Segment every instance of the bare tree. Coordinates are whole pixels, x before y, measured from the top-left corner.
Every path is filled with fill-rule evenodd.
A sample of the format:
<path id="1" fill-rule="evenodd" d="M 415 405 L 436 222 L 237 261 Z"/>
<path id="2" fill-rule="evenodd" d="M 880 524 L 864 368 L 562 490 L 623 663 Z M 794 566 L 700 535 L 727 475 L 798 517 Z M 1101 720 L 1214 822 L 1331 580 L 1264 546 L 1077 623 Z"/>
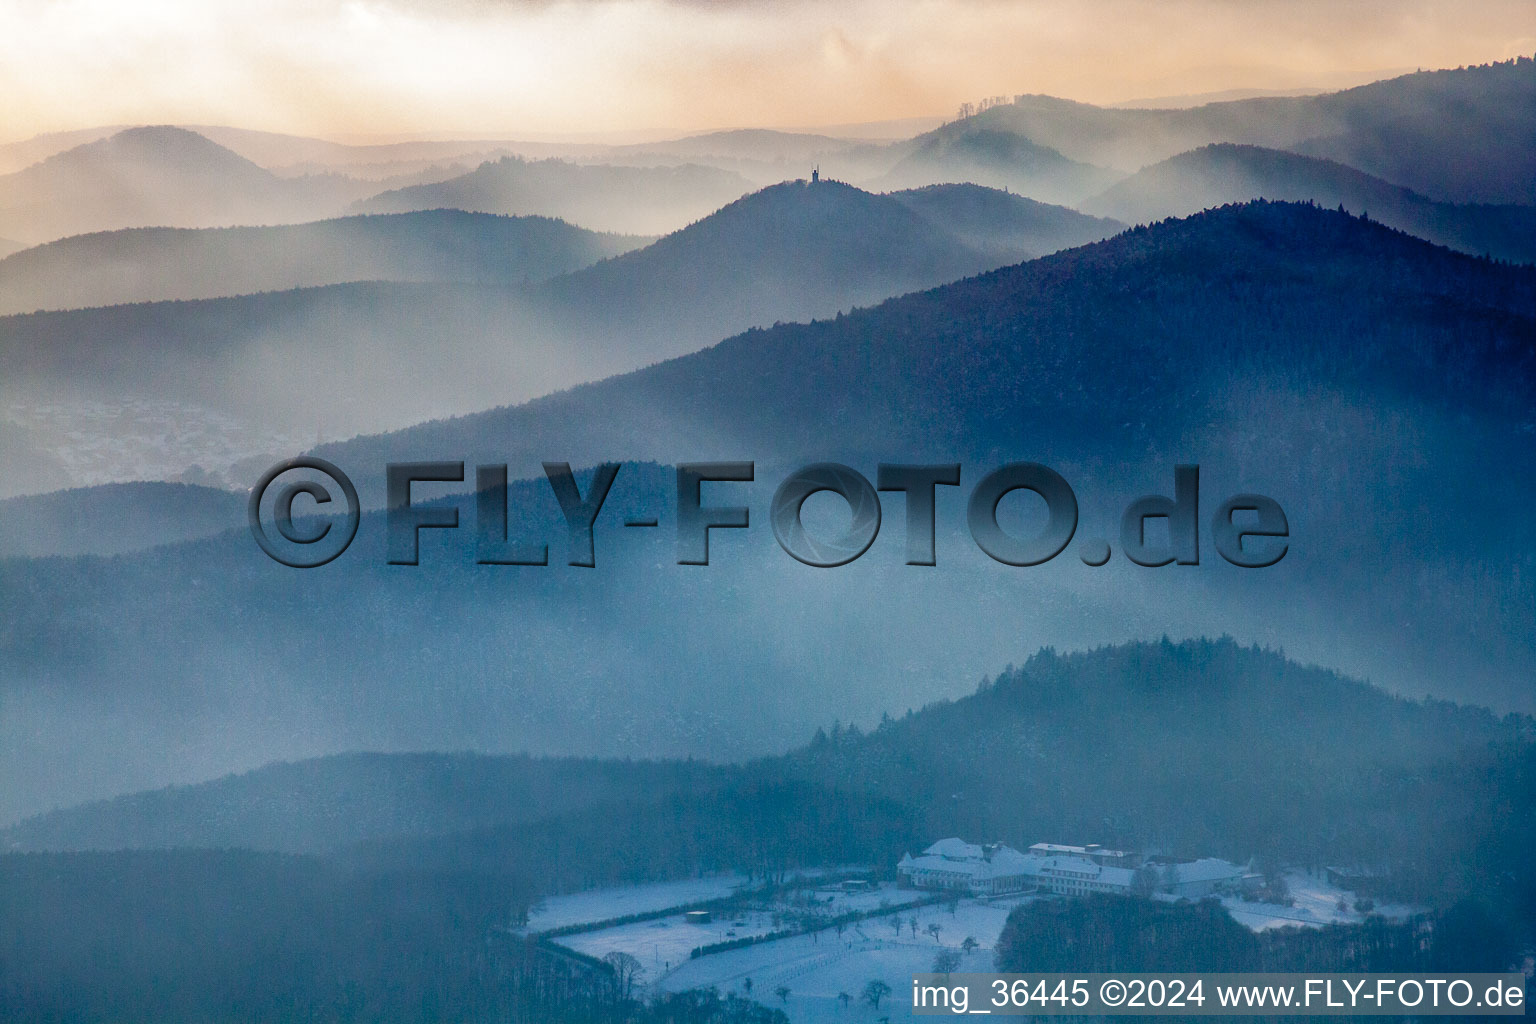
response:
<path id="1" fill-rule="evenodd" d="M 787 999 L 791 991 L 789 987 L 781 984 L 775 990 L 775 994 L 780 998 L 781 1002 L 787 1003 Z"/>
<path id="2" fill-rule="evenodd" d="M 948 975 L 959 967 L 961 960 L 960 954 L 951 949 L 941 949 L 936 955 L 933 962 L 933 972 Z"/>
<path id="3" fill-rule="evenodd" d="M 967 936 L 963 941 L 961 945 L 962 951 L 967 954 L 974 952 L 979 946 L 979 942 L 972 936 Z"/>
<path id="4" fill-rule="evenodd" d="M 615 950 L 604 956 L 602 961 L 612 968 L 620 997 L 624 999 L 630 998 L 638 975 L 644 972 L 644 967 L 638 959 L 630 954 Z"/>
<path id="5" fill-rule="evenodd" d="M 849 993 L 845 992 L 839 992 L 837 998 L 842 1004 L 844 1010 L 846 1011 L 851 1001 L 851 997 Z"/>
<path id="6" fill-rule="evenodd" d="M 938 943 L 940 934 L 942 929 L 936 922 L 929 924 L 924 930 L 933 937 L 936 943 Z"/>
<path id="7" fill-rule="evenodd" d="M 863 987 L 862 998 L 869 1003 L 878 1011 L 880 1001 L 891 992 L 891 987 L 883 981 L 878 979 L 872 979 Z"/>

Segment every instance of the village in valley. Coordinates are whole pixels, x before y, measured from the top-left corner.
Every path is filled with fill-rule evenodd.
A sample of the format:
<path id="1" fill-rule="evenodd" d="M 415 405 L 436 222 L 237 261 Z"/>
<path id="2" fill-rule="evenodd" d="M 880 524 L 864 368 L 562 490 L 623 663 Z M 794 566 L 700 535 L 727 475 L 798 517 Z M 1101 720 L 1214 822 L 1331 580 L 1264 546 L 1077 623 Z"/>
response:
<path id="1" fill-rule="evenodd" d="M 771 881 L 734 874 L 593 890 L 545 898 L 518 931 L 556 956 L 614 973 L 623 987 L 638 995 L 712 988 L 785 1010 L 792 1021 L 879 1020 L 911 1012 L 901 997 L 916 972 L 994 971 L 994 952 L 1011 910 L 1027 901 L 1072 899 L 1105 893 L 1170 901 L 1216 899 L 1236 921 L 1255 931 L 1286 926 L 1311 927 L 1362 920 L 1370 914 L 1407 918 L 1414 908 L 1379 904 L 1345 887 L 1357 879 L 1345 869 L 1271 869 L 1268 873 L 1217 858 L 1182 859 L 1106 848 L 1038 843 L 1023 852 L 1002 843 L 978 844 L 948 837 L 883 869 L 867 866 L 803 872 Z"/>

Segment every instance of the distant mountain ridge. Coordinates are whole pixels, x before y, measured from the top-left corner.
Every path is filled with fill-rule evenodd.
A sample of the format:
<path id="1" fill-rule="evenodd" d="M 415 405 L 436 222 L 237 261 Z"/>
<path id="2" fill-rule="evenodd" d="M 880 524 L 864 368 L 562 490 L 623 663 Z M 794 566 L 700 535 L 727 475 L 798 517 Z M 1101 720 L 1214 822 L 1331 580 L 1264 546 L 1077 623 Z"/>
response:
<path id="1" fill-rule="evenodd" d="M 752 190 L 752 183 L 732 172 L 696 165 L 645 167 L 572 163 L 558 159 L 530 160 L 511 156 L 487 163 L 464 175 L 446 181 L 386 191 L 354 204 L 351 213 L 391 213 L 448 207 L 476 212 L 516 215 L 535 214 L 557 217 L 588 229 L 643 234 L 663 234 L 697 219 Z"/>
<path id="2" fill-rule="evenodd" d="M 17 696 L 7 715 L 6 771 L 56 802 L 106 777 L 165 781 L 154 755 L 171 735 L 227 766 L 230 735 L 242 735 L 241 756 L 265 760 L 346 747 L 386 750 L 452 743 L 549 753 L 739 757 L 781 749 L 810 730 L 805 708 L 847 721 L 928 702 L 1012 656 L 1020 640 L 1081 648 L 1134 635 L 1232 633 L 1415 695 L 1427 692 L 1528 711 L 1536 622 L 1535 573 L 1509 571 L 1536 546 L 1522 497 L 1536 474 L 1528 439 L 1536 372 L 1536 270 L 1466 256 L 1340 212 L 1298 204 L 1252 203 L 1167 222 L 829 319 L 748 332 L 696 353 L 524 404 L 315 449 L 351 473 L 370 508 L 382 501 L 382 465 L 430 458 L 510 465 L 518 533 L 549 541 L 551 566 L 525 569 L 476 563 L 472 502 L 459 501 L 463 527 L 424 536 L 420 570 L 385 565 L 382 517 L 366 513 L 353 549 L 325 569 L 295 576 L 234 535 L 114 559 L 0 563 L 0 592 L 27 595 L 7 621 L 0 673 Z M 989 561 L 964 529 L 964 489 L 940 491 L 939 567 L 903 567 L 899 507 L 869 555 L 843 570 L 809 570 L 780 551 L 762 519 L 775 482 L 800 464 L 830 459 L 872 474 L 878 462 L 962 462 L 967 486 L 1006 461 L 1041 461 L 1067 476 L 1079 498 L 1079 537 L 1119 545 L 1119 513 L 1134 495 L 1168 492 L 1173 463 L 1199 462 L 1203 516 L 1226 494 L 1256 491 L 1282 502 L 1295 537 L 1283 562 L 1261 572 L 1231 568 L 1204 546 L 1201 565 L 1142 570 L 1122 557 L 1090 570 L 1070 548 L 1048 566 L 1021 571 Z M 565 567 L 566 533 L 539 463 L 554 457 L 578 466 L 625 461 L 603 516 L 666 515 L 676 502 L 675 461 L 753 458 L 757 482 L 717 486 L 707 504 L 750 503 L 754 529 L 715 534 L 709 569 L 677 565 L 674 529 L 604 531 L 598 572 Z M 104 711 L 101 694 L 123 696 L 127 679 L 163 714 L 128 721 Z M 133 757 L 82 742 L 105 731 L 140 736 Z M 1361 509 L 1414 508 L 1388 530 Z M 63 644 L 75 655 L 67 666 L 43 656 Z M 64 772 L 54 751 L 85 746 Z M 297 668 L 288 652 L 318 652 Z"/>
<path id="3" fill-rule="evenodd" d="M 346 436 L 514 402 L 686 353 L 753 326 L 824 317 L 1112 233 L 1116 225 L 967 186 L 910 195 L 877 196 L 837 182 L 790 182 L 754 193 L 655 243 L 539 284 L 360 283 L 221 299 L 115 307 L 0 319 L 0 399 L 111 402 L 131 393 L 208 409 L 257 427 L 299 423 L 304 434 L 324 423 L 329 436 Z M 575 229 L 538 219 L 508 221 L 447 212 L 343 222 L 347 230 L 416 232 L 423 220 L 464 246 L 461 229 L 472 224 L 533 244 L 542 234 L 592 240 Z M 980 198 L 993 222 L 964 241 L 946 226 L 976 221 L 964 208 Z M 262 239 L 343 233 L 333 225 L 257 232 Z M 244 237 L 215 233 L 170 237 L 177 244 Z"/>
<path id="4" fill-rule="evenodd" d="M 0 832 L 0 850 L 225 847 L 292 852 L 326 852 L 368 840 L 434 835 L 549 816 L 553 809 L 574 813 L 587 804 L 618 799 L 653 801 L 679 791 L 705 791 L 725 779 L 725 772 L 707 764 L 631 761 L 597 762 L 576 759 L 458 753 L 379 754 L 351 753 L 293 763 L 279 763 L 205 783 L 142 793 L 53 812 Z"/>
<path id="5" fill-rule="evenodd" d="M 1127 227 L 1118 220 L 1089 216 L 1066 207 L 1039 202 L 1024 196 L 974 184 L 930 185 L 888 194 L 902 204 L 940 225 L 977 250 L 996 254 L 999 263 L 1007 264 L 1108 238 Z"/>
<path id="6" fill-rule="evenodd" d="M 119 484 L 0 500 L 0 558 L 66 556 L 85 554 L 110 555 L 207 536 L 245 525 L 246 494 L 178 483 L 144 482 Z"/>
<path id="7" fill-rule="evenodd" d="M 996 130 L 967 119 L 942 126 L 899 147 L 908 153 L 874 184 L 886 189 L 965 182 L 1014 191 L 1039 201 L 1071 205 L 1099 191 L 1121 176 L 1119 172 L 1069 159 L 1056 150 L 1016 133 Z"/>
<path id="8" fill-rule="evenodd" d="M 1441 202 L 1536 204 L 1536 143 L 1530 130 L 1529 111 L 1536 107 L 1536 61 L 1527 56 L 1501 63 L 1411 74 L 1317 96 L 1260 98 L 1212 103 L 1186 109 L 1108 109 L 1047 96 L 1026 95 L 946 127 L 953 131 L 986 129 L 1013 133 L 1076 160 L 1130 172 L 1208 143 L 1228 142 L 1291 150 L 1338 161 Z"/>
<path id="9" fill-rule="evenodd" d="M 1536 261 L 1536 206 L 1440 203 L 1333 161 L 1252 146 L 1213 144 L 1179 155 L 1138 172 L 1082 204 L 1083 210 L 1142 223 L 1165 217 L 1187 216 L 1206 208 L 1257 198 L 1287 201 L 1312 201 L 1369 216 L 1391 227 L 1466 252 L 1522 262 Z"/>
<path id="10" fill-rule="evenodd" d="M 245 774 L 61 809 L 0 829 L 0 849 L 39 851 L 231 847 L 361 857 L 365 862 L 470 867 L 491 856 L 517 874 L 540 876 L 543 845 L 563 847 L 575 863 L 613 874 L 582 879 L 588 884 L 641 874 L 652 865 L 627 831 L 633 817 L 680 830 L 678 852 L 692 871 L 742 869 L 707 834 L 751 836 L 757 794 L 802 800 L 814 809 L 832 793 L 887 828 L 845 849 L 777 849 L 783 867 L 820 867 L 816 856 L 873 857 L 884 864 L 939 835 L 984 835 L 1022 847 L 1049 836 L 1181 855 L 1391 864 L 1397 891 L 1449 903 L 1451 891 L 1493 854 L 1454 834 L 1462 813 L 1487 814 L 1532 783 L 1503 773 L 1536 763 L 1536 722 L 1442 702 L 1404 701 L 1367 684 L 1226 639 L 1162 640 L 1065 653 L 1045 649 L 983 681 L 975 692 L 881 720 L 877 728 L 825 728 L 784 755 L 726 765 L 459 754 L 346 754 L 267 766 Z M 1495 842 L 1510 850 L 1536 827 L 1529 809 L 1510 821 Z M 1463 857 L 1417 858 L 1414 843 L 1426 830 Z M 613 834 L 592 826 L 622 816 Z"/>
<path id="11" fill-rule="evenodd" d="M 0 260 L 0 315 L 154 301 L 202 299 L 362 281 L 529 284 L 557 276 L 650 242 L 648 238 L 594 233 L 546 217 L 508 217 L 451 210 L 437 210 L 403 214 L 356 216 L 298 225 L 218 228 L 139 228 L 69 237 Z"/>
<path id="12" fill-rule="evenodd" d="M 0 234 L 35 244 L 79 233 L 143 226 L 197 227 L 306 221 L 332 215 L 369 187 L 337 176 L 282 179 L 194 132 L 168 126 L 135 127 L 57 154 L 22 170 L 0 177 Z"/>
<path id="13" fill-rule="evenodd" d="M 942 217 L 923 216 L 899 195 L 875 195 L 839 182 L 799 180 L 774 185 L 729 204 L 705 218 L 646 247 L 549 282 L 535 291 L 537 305 L 554 321 L 574 326 L 584 335 L 581 345 L 597 376 L 681 354 L 750 326 L 813 319 L 956 279 L 1035 255 L 1035 239 L 1022 231 L 1014 232 L 1012 253 L 984 252 L 959 239 Z M 1068 223 L 1079 224 L 1078 215 L 1061 210 Z"/>

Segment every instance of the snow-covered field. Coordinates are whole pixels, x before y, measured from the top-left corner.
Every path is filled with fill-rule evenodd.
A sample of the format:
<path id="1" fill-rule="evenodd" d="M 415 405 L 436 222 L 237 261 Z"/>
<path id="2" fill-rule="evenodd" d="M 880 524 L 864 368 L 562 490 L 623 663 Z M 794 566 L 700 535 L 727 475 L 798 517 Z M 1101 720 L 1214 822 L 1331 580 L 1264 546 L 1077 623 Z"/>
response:
<path id="1" fill-rule="evenodd" d="M 1359 923 L 1366 915 L 1354 910 L 1355 894 L 1332 886 L 1324 876 L 1310 874 L 1297 868 L 1286 872 L 1286 881 L 1295 906 L 1247 902 L 1237 897 L 1225 897 L 1222 904 L 1236 921 L 1255 931 L 1288 926 L 1303 926 L 1318 927 L 1332 923 Z M 1371 912 L 1390 918 L 1406 918 L 1417 911 L 1410 906 L 1377 902 Z M 1346 909 L 1338 909 L 1342 900 Z"/>
<path id="2" fill-rule="evenodd" d="M 648 975 L 647 979 L 668 992 L 715 985 L 721 992 L 745 993 L 749 977 L 753 999 L 784 1009 L 794 1024 L 831 1022 L 874 1021 L 882 1017 L 899 1019 L 910 1015 L 911 975 L 931 970 L 935 954 L 944 947 L 958 952 L 967 937 L 975 938 L 979 948 L 964 956 L 958 971 L 993 971 L 993 950 L 1009 911 L 1024 898 L 990 901 L 962 900 L 952 911 L 944 905 L 924 907 L 866 920 L 848 929 L 841 938 L 829 931 L 783 939 L 686 961 L 662 976 Z M 884 981 L 893 991 L 877 1010 L 859 997 L 866 984 L 875 978 Z M 925 930 L 933 923 L 940 929 L 937 941 Z M 787 999 L 781 1000 L 776 990 L 781 986 L 790 989 Z M 851 997 L 846 1010 L 838 996 L 845 991 Z M 897 917 L 903 922 L 899 936 L 891 924 Z M 915 938 L 909 923 L 914 916 L 918 923 Z"/>
<path id="3" fill-rule="evenodd" d="M 593 889 L 581 892 L 544 898 L 530 913 L 527 928 L 528 932 L 540 932 L 587 922 L 597 922 L 642 913 L 647 913 L 730 896 L 748 884 L 747 876 L 737 874 L 721 874 L 697 878 L 629 886 Z"/>
<path id="4" fill-rule="evenodd" d="M 617 950 L 639 958 L 646 970 L 646 978 L 654 979 L 687 960 L 696 947 L 796 928 L 796 916 L 809 912 L 830 918 L 856 912 L 866 913 L 888 906 L 900 906 L 923 899 L 926 894 L 890 887 L 863 893 L 806 890 L 803 894 L 810 902 L 802 907 L 787 903 L 770 909 L 717 912 L 708 923 L 689 923 L 682 914 L 568 935 L 555 940 L 568 948 L 599 958 Z"/>
<path id="5" fill-rule="evenodd" d="M 717 912 L 709 923 L 689 924 L 681 914 L 561 937 L 558 943 L 597 958 L 618 950 L 636 957 L 643 967 L 639 983 L 655 990 L 678 991 L 711 986 L 784 1009 L 793 1024 L 873 1024 L 881 1018 L 909 1018 L 911 975 L 931 971 L 936 953 L 945 948 L 959 953 L 967 938 L 975 939 L 976 949 L 962 955 L 959 972 L 994 971 L 994 951 L 1010 910 L 1035 897 L 1013 897 L 987 901 L 964 899 L 954 905 L 904 906 L 931 895 L 886 885 L 867 893 L 803 890 L 771 909 Z M 724 876 L 601 890 L 550 898 L 531 916 L 529 930 L 535 931 L 671 908 L 732 895 L 747 884 L 743 876 Z M 1332 886 L 1323 877 L 1292 869 L 1286 877 L 1295 906 L 1249 903 L 1232 896 L 1222 901 L 1235 920 L 1252 929 L 1357 922 L 1365 916 L 1354 910 L 1355 895 Z M 890 907 L 898 908 L 847 927 L 841 936 L 828 929 L 689 959 L 695 947 L 791 928 L 794 917 L 812 908 L 829 917 Z M 878 1009 L 860 998 L 866 984 L 878 978 L 892 989 Z M 1372 911 L 1394 918 L 1413 914 L 1413 907 L 1377 904 Z M 937 938 L 927 931 L 936 924 Z"/>

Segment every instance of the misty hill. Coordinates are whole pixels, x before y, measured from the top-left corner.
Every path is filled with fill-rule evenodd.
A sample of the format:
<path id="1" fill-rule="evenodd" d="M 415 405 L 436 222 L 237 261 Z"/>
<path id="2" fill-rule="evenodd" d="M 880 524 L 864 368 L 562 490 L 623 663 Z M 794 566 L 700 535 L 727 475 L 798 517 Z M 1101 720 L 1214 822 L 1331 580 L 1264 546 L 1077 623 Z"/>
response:
<path id="1" fill-rule="evenodd" d="M 26 139 L 0 144 L 0 174 L 7 174 L 21 170 L 59 153 L 86 143 L 93 142 L 120 131 L 126 126 L 120 125 L 44 133 Z"/>
<path id="2" fill-rule="evenodd" d="M 1212 142 L 1230 142 L 1293 150 L 1339 161 L 1442 202 L 1536 204 L 1536 149 L 1528 113 L 1536 106 L 1536 61 L 1523 57 L 1508 62 L 1407 75 L 1337 92 L 1313 96 L 1259 98 L 1208 104 L 1181 110 L 1103 108 L 1045 96 L 1027 95 L 946 127 L 956 132 L 973 128 L 1013 132 L 1076 160 L 1130 171 Z"/>
<path id="3" fill-rule="evenodd" d="M 0 177 L 0 234 L 36 244 L 69 235 L 139 226 L 198 227 L 302 221 L 333 215 L 360 192 L 359 184 L 337 176 L 282 179 L 192 131 L 166 126 L 132 128 L 62 152 L 20 171 Z"/>
<path id="4" fill-rule="evenodd" d="M 55 811 L 0 831 L 0 849 L 51 850 L 236 846 L 261 850 L 332 853 L 359 843 L 367 860 L 400 866 L 481 869 L 497 864 L 529 879 L 531 888 L 653 877 L 659 863 L 678 871 L 790 869 L 865 860 L 884 865 L 942 835 L 987 836 L 1022 848 L 1044 837 L 1237 860 L 1373 865 L 1387 874 L 1397 895 L 1442 905 L 1502 883 L 1478 878 L 1478 869 L 1536 833 L 1536 814 L 1529 806 L 1489 834 L 1466 836 L 1463 825 L 1529 793 L 1536 761 L 1532 720 L 1447 703 L 1406 701 L 1361 682 L 1226 639 L 1132 643 L 1071 654 L 1045 650 L 983 682 L 973 694 L 882 720 L 874 730 L 836 727 L 782 756 L 720 768 L 688 762 L 632 762 L 445 754 L 351 754 L 268 766 L 254 772 Z M 829 831 L 833 844 L 775 845 L 764 820 L 824 811 L 831 795 L 880 831 L 855 837 L 844 824 Z M 1426 846 L 1447 855 L 1425 859 Z"/>
<path id="5" fill-rule="evenodd" d="M 939 183 L 968 182 L 1021 193 L 1040 201 L 1070 205 L 1101 190 L 1120 177 L 1120 173 L 1067 158 L 1055 149 L 1040 145 L 1019 134 L 981 125 L 970 119 L 949 123 L 911 141 L 904 148 L 911 150 L 874 183 L 883 188 L 907 188 Z"/>
<path id="6" fill-rule="evenodd" d="M 202 486 L 157 482 L 136 482 L 62 491 L 0 500 L 0 557 L 29 557 L 88 554 L 110 555 L 207 536 L 245 526 L 246 495 Z"/>
<path id="7" fill-rule="evenodd" d="M 755 193 L 649 246 L 530 288 L 485 285 L 355 284 L 214 300 L 144 304 L 0 319 L 0 396 L 13 401 L 118 402 L 123 395 L 145 395 L 231 416 L 257 431 L 297 424 L 300 435 L 348 436 L 513 402 L 692 351 L 750 327 L 826 316 L 1028 257 L 1075 235 L 1072 240 L 1101 233 L 1100 221 L 1005 201 L 1012 218 L 1000 217 L 982 252 L 898 197 L 876 196 L 841 184 L 790 182 Z M 414 215 L 462 237 L 455 224 L 485 224 L 534 241 L 539 231 L 604 245 L 621 243 L 583 235 L 558 222 L 489 220 L 465 214 Z M 348 231 L 410 226 L 414 219 L 368 218 L 348 223 Z M 936 217 L 960 208 L 936 193 L 917 201 Z M 333 234 L 335 225 L 294 230 Z M 192 239 L 220 242 L 219 232 Z"/>
<path id="8" fill-rule="evenodd" d="M 647 239 L 591 232 L 545 217 L 507 217 L 448 209 L 405 214 L 358 216 L 298 225 L 199 229 L 141 228 L 72 237 L 43 245 L 0 262 L 0 314 L 166 300 L 198 299 L 360 281 L 495 283 L 528 284 L 566 273 L 646 243 Z"/>
<path id="9" fill-rule="evenodd" d="M 975 249 L 998 254 L 999 263 L 1008 263 L 1108 238 L 1126 227 L 1117 220 L 1088 216 L 1071 209 L 1039 202 L 1013 193 L 971 184 L 936 185 L 890 193 L 892 198 L 948 230 Z"/>
<path id="10" fill-rule="evenodd" d="M 1536 550 L 1522 496 L 1536 472 L 1528 441 L 1535 373 L 1536 271 L 1465 256 L 1343 213 L 1304 205 L 1255 203 L 1161 224 L 827 320 L 748 332 L 692 355 L 516 406 L 321 448 L 377 508 L 385 463 L 436 458 L 511 465 L 513 533 L 550 544 L 549 567 L 477 565 L 471 502 L 460 499 L 461 529 L 426 532 L 419 568 L 385 565 L 382 517 L 367 514 L 351 551 L 320 571 L 285 570 L 235 535 L 110 560 L 0 566 L 0 594 L 23 594 L 0 655 L 13 694 L 5 769 L 34 802 L 100 797 L 103 776 L 147 786 L 175 780 L 154 752 L 177 736 L 178 768 L 208 766 L 203 774 L 337 750 L 455 746 L 601 755 L 741 757 L 778 750 L 832 718 L 859 722 L 949 695 L 1017 654 L 1019 644 L 1082 647 L 1138 636 L 1231 633 L 1388 687 L 1528 710 L 1536 624 L 1533 573 L 1510 571 L 1510 553 Z M 899 497 L 888 496 L 885 533 L 863 559 L 837 570 L 813 570 L 785 556 L 764 524 L 769 497 L 790 466 L 840 460 L 871 476 L 878 461 L 963 462 L 966 487 L 939 490 L 938 568 L 905 567 Z M 1135 495 L 1170 491 L 1173 463 L 1199 461 L 1203 517 L 1227 494 L 1256 491 L 1282 503 L 1295 536 L 1282 563 L 1259 572 L 1228 567 L 1203 540 L 1201 565 L 1144 570 L 1119 556 L 1119 513 Z M 1085 567 L 1072 550 L 1034 570 L 1001 566 L 980 553 L 964 527 L 965 492 L 990 468 L 1018 458 L 1042 461 L 1066 476 L 1078 494 L 1081 539 L 1106 538 L 1118 555 L 1102 570 Z M 706 504 L 750 504 L 753 528 L 714 533 L 710 568 L 675 565 L 673 461 L 755 458 L 756 483 L 710 485 Z M 568 568 L 566 531 L 538 463 L 551 458 L 581 465 L 626 460 L 602 516 L 597 570 Z M 106 773 L 91 739 L 104 731 L 142 740 Z M 120 709 L 135 689 L 156 715 L 105 714 L 101 693 Z M 660 517 L 659 531 L 621 530 L 616 524 L 641 513 Z M 1384 522 L 1359 510 L 1413 508 Z M 446 485 L 421 489 L 422 500 L 466 489 Z M 57 750 L 83 750 L 61 770 Z"/>
<path id="11" fill-rule="evenodd" d="M 0 238 L 0 259 L 27 247 L 21 243 L 15 242 L 8 239 Z"/>
<path id="12" fill-rule="evenodd" d="M 1506 205 L 1460 205 L 1438 202 L 1338 163 L 1260 147 L 1216 144 L 1182 154 L 1143 170 L 1083 204 L 1083 209 L 1133 222 L 1147 222 L 1168 216 L 1185 216 L 1204 208 L 1256 198 L 1313 202 L 1367 215 L 1389 226 L 1466 252 L 1525 262 L 1536 260 L 1536 206 Z"/>
<path id="13" fill-rule="evenodd" d="M 413 1022 L 496 1012 L 514 1019 L 564 1019 L 580 990 L 553 1008 L 528 996 L 567 975 L 532 970 L 538 952 L 501 932 L 545 895 L 598 884 L 688 877 L 718 867 L 778 879 L 800 868 L 869 864 L 886 873 L 900 854 L 947 835 L 983 835 L 1017 844 L 1050 839 L 1252 856 L 1259 868 L 1340 860 L 1384 870 L 1373 896 L 1422 900 L 1431 911 L 1405 924 L 1375 916 L 1355 925 L 1248 931 L 1215 902 L 1175 903 L 1107 896 L 1027 902 L 1012 913 L 998 945 L 1000 966 L 1017 970 L 1124 969 L 1479 969 L 1517 964 L 1531 940 L 1536 884 L 1525 851 L 1536 837 L 1536 769 L 1528 721 L 1499 721 L 1481 710 L 1401 701 L 1356 682 L 1228 641 L 1133 644 L 1067 656 L 1047 651 L 983 684 L 977 694 L 884 722 L 872 733 L 836 728 L 785 758 L 725 769 L 449 755 L 353 755 L 272 767 L 250 775 L 63 812 L 0 833 L 0 841 L 171 837 L 202 848 L 0 855 L 0 945 L 8 957 L 0 1004 L 10 1015 L 111 1020 L 129 1007 L 138 1019 L 203 1021 L 211 1017 L 366 1016 Z M 313 857 L 207 847 L 232 838 L 314 843 L 379 823 L 418 829 Z M 704 1017 L 685 995 L 673 1007 L 689 1020 L 784 1024 L 764 1013 Z M 442 822 L 502 814 L 507 821 L 436 834 Z M 677 1021 L 678 1012 L 627 1012 L 598 1020 Z M 1075 826 L 1077 817 L 1107 807 L 1125 813 Z M 839 780 L 833 787 L 795 779 L 804 774 Z M 949 947 L 959 938 L 941 915 Z"/>
<path id="14" fill-rule="evenodd" d="M 574 328 L 585 334 L 580 346 L 595 376 L 684 353 L 750 326 L 767 326 L 779 320 L 808 320 L 962 277 L 1034 254 L 1018 244 L 1005 255 L 984 254 L 957 238 L 940 219 L 922 216 L 896 197 L 875 195 L 838 182 L 789 181 L 755 192 L 646 247 L 551 281 L 536 293 L 539 307 L 566 332 Z"/>
<path id="15" fill-rule="evenodd" d="M 618 801 L 657 801 L 679 792 L 702 795 L 725 778 L 721 769 L 693 762 L 592 761 L 469 754 L 349 754 L 278 764 L 204 783 L 139 793 L 46 814 L 0 832 L 0 850 L 228 847 L 295 852 L 326 852 L 367 840 L 445 834 L 495 824 L 525 822 Z"/>
<path id="16" fill-rule="evenodd" d="M 984 682 L 973 696 L 935 704 L 864 734 L 819 735 L 815 743 L 788 756 L 785 769 L 796 778 L 907 803 L 925 817 L 924 835 L 991 836 L 1022 847 L 1044 836 L 1069 836 L 1128 849 L 1158 848 L 1188 856 L 1223 856 L 1241 863 L 1256 855 L 1298 863 L 1391 864 L 1421 895 L 1433 891 L 1436 869 L 1421 858 L 1425 847 L 1468 849 L 1476 840 L 1456 835 L 1466 809 L 1451 810 L 1462 798 L 1478 802 L 1490 794 L 1476 779 L 1496 759 L 1536 764 L 1534 721 L 1446 703 L 1408 701 L 1334 672 L 1288 660 L 1279 652 L 1240 647 L 1229 639 L 1171 643 L 1165 639 L 1068 654 L 1046 650 Z M 1515 827 L 1523 833 L 1536 827 L 1536 813 L 1527 813 Z"/>
<path id="17" fill-rule="evenodd" d="M 529 160 L 519 157 L 504 157 L 494 162 L 486 162 L 467 174 L 441 182 L 387 191 L 353 205 L 353 213 L 389 213 L 441 208 L 513 215 L 536 214 L 560 218 L 590 229 L 645 234 L 671 232 L 751 190 L 751 183 L 732 172 L 689 164 L 667 167 L 641 167 L 570 163 L 559 159 Z"/>

